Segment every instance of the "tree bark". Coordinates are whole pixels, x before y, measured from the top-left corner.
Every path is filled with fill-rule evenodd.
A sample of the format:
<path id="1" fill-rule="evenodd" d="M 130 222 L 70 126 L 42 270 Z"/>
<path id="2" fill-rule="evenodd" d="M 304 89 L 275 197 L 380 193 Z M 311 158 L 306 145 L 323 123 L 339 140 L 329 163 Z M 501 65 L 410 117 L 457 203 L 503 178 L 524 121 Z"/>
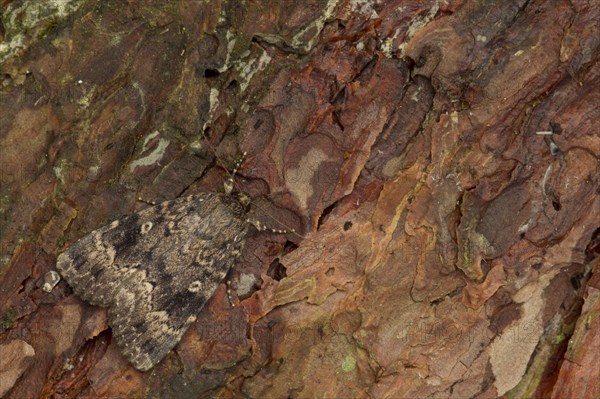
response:
<path id="1" fill-rule="evenodd" d="M 600 397 L 598 355 L 600 351 L 599 200 L 600 8 L 595 1 L 548 2 L 400 1 L 131 2 L 79 0 L 47 3 L 3 0 L 0 52 L 1 259 L 0 272 L 0 397 L 114 398 L 118 397 L 385 398 Z M 42 290 L 45 273 L 54 269 L 57 255 L 86 233 L 148 206 L 137 197 L 158 202 L 193 193 L 220 190 L 228 169 L 244 151 L 248 154 L 235 184 L 253 198 L 251 216 L 274 228 L 296 231 L 285 235 L 254 231 L 231 277 L 237 307 L 230 306 L 223 283 L 175 349 L 157 367 L 143 374 L 127 363 L 112 340 L 105 310 L 80 301 L 63 280 L 50 294 Z"/>

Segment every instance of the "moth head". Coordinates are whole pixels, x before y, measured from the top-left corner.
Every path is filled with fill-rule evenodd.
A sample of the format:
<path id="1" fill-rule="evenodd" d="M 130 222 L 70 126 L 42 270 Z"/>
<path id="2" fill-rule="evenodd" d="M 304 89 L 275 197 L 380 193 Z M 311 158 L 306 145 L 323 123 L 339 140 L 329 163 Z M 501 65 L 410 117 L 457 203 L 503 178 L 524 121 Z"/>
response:
<path id="1" fill-rule="evenodd" d="M 228 178 L 223 184 L 224 191 L 226 194 L 230 194 L 233 192 L 234 184 L 233 178 Z"/>
<path id="2" fill-rule="evenodd" d="M 238 192 L 237 195 L 238 202 L 245 208 L 243 209 L 248 209 L 250 205 L 251 201 L 250 197 L 245 193 L 243 192 Z"/>

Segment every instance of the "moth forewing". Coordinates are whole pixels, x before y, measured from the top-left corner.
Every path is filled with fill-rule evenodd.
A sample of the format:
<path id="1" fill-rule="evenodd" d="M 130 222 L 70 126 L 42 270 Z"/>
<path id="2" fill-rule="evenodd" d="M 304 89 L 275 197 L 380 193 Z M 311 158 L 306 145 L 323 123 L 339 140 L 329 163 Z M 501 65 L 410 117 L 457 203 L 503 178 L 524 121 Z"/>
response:
<path id="1" fill-rule="evenodd" d="M 161 203 L 115 221 L 83 237 L 58 257 L 57 269 L 78 296 L 93 304 L 108 308 L 108 322 L 112 329 L 113 335 L 123 354 L 137 369 L 145 371 L 157 364 L 174 347 L 241 254 L 245 243 L 249 225 L 247 221 L 245 207 L 235 196 L 219 193 L 202 193 Z"/>

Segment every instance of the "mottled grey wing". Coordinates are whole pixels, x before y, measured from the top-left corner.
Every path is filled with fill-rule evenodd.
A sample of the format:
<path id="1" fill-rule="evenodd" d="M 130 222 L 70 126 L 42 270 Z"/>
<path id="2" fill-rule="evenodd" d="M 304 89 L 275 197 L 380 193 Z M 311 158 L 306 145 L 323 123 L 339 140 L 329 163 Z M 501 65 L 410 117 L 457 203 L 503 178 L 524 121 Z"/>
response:
<path id="1" fill-rule="evenodd" d="M 239 213 L 232 212 L 225 194 L 204 193 L 166 202 L 123 218 L 85 236 L 58 257 L 57 268 L 76 294 L 90 303 L 108 308 L 109 324 L 113 330 L 113 335 L 122 352 L 137 369 L 144 371 L 155 365 L 176 345 L 241 253 L 247 231 L 247 225 Z"/>

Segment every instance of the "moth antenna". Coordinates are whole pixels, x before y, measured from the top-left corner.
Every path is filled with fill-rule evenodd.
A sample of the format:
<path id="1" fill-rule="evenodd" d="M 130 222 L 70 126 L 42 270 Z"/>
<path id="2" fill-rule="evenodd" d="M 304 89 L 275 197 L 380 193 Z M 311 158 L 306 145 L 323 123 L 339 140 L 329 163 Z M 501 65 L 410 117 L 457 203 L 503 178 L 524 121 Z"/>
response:
<path id="1" fill-rule="evenodd" d="M 247 156 L 247 152 L 243 152 L 242 156 L 236 163 L 233 171 L 231 173 L 225 166 L 225 164 L 218 155 L 215 148 L 210 143 L 207 137 L 203 134 L 206 140 L 205 141 L 208 146 L 212 151 L 219 164 L 225 169 L 229 177 L 224 184 L 224 189 L 227 194 L 231 194 L 234 187 L 241 192 L 241 188 L 235 181 L 235 176 Z M 260 231 L 269 231 L 275 233 L 280 233 L 282 234 L 289 233 L 293 234 L 302 239 L 307 238 L 297 233 L 294 229 L 286 230 L 281 230 L 269 228 L 261 224 L 263 229 L 258 228 L 258 227 L 250 221 L 249 222 Z M 254 206 L 278 224 L 286 227 L 285 225 L 267 212 L 255 203 Z"/>
<path id="2" fill-rule="evenodd" d="M 236 161 L 236 164 L 233 173 L 229 171 L 222 159 L 219 157 L 215 148 L 210 142 L 204 133 L 201 134 L 205 137 L 205 141 L 204 141 L 211 150 L 220 165 L 226 172 L 229 176 L 227 180 L 224 184 L 225 193 L 230 194 L 232 191 L 235 185 L 239 191 L 239 187 L 235 183 L 234 177 L 246 156 L 248 152 L 244 152 L 240 160 Z"/>
<path id="3" fill-rule="evenodd" d="M 252 225 L 256 228 L 257 231 L 268 231 L 274 233 L 281 234 L 285 234 L 292 233 L 302 238 L 304 238 L 304 237 L 297 233 L 296 233 L 294 229 L 287 230 L 283 229 L 276 229 L 266 226 L 261 222 L 255 219 L 246 219 L 246 222 Z M 279 221 L 271 216 L 272 219 L 281 224 Z"/>
<path id="4" fill-rule="evenodd" d="M 244 160 L 248 152 L 244 152 L 241 158 L 237 160 L 234 168 L 230 175 L 230 176 L 224 184 L 224 189 L 227 194 L 232 194 L 235 183 L 234 179 L 237 172 Z M 238 189 L 239 191 L 239 186 Z"/>

